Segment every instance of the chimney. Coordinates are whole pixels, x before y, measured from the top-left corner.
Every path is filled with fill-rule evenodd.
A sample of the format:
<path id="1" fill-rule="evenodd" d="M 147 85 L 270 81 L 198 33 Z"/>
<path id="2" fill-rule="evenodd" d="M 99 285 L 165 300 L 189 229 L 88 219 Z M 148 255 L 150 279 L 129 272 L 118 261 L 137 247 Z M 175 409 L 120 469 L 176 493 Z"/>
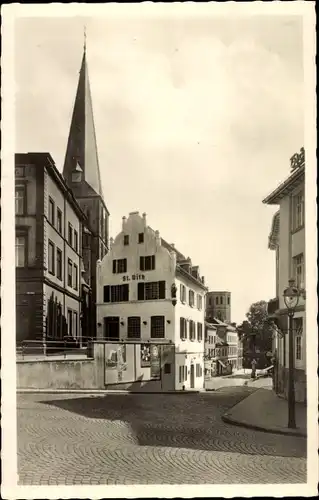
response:
<path id="1" fill-rule="evenodd" d="M 161 245 L 161 241 L 160 234 L 158 230 L 156 230 L 155 233 L 156 241 L 156 245 L 159 246 Z"/>
<path id="2" fill-rule="evenodd" d="M 202 283 L 205 284 L 205 278 L 203 275 L 201 278 Z"/>
<path id="3" fill-rule="evenodd" d="M 143 217 L 144 226 L 146 229 L 147 225 L 146 215 L 147 215 L 145 212 L 142 214 Z"/>
<path id="4" fill-rule="evenodd" d="M 122 219 L 122 229 L 124 232 L 126 223 L 127 220 L 125 216 L 123 216 Z"/>

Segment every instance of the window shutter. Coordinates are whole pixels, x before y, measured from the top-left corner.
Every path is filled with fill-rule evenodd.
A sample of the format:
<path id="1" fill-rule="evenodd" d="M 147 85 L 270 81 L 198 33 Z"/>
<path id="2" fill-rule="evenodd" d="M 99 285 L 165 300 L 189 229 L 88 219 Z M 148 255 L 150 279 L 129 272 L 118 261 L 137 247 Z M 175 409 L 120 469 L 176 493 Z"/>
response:
<path id="1" fill-rule="evenodd" d="M 151 269 L 154 270 L 155 268 L 155 255 L 152 255 L 151 258 Z"/>
<path id="2" fill-rule="evenodd" d="M 144 283 L 138 283 L 138 300 L 144 300 Z"/>
<path id="3" fill-rule="evenodd" d="M 116 271 L 116 260 L 113 260 L 113 272 L 115 275 Z"/>
<path id="4" fill-rule="evenodd" d="M 124 261 L 124 268 L 123 272 L 126 273 L 127 271 L 127 259 L 123 259 Z"/>
<path id="5" fill-rule="evenodd" d="M 180 301 L 183 301 L 182 292 L 183 294 L 182 284 L 180 284 Z"/>
<path id="6" fill-rule="evenodd" d="M 110 302 L 110 286 L 106 285 L 108 286 L 104 286 L 104 302 Z"/>
<path id="7" fill-rule="evenodd" d="M 140 257 L 140 270 L 144 271 L 145 269 L 144 261 L 144 257 Z"/>
<path id="8" fill-rule="evenodd" d="M 159 299 L 165 299 L 165 281 L 160 281 L 159 284 Z"/>
<path id="9" fill-rule="evenodd" d="M 129 286 L 130 285 L 126 284 L 121 286 L 123 286 L 123 301 L 129 301 Z"/>
<path id="10" fill-rule="evenodd" d="M 181 317 L 180 320 L 180 338 L 183 339 L 184 337 L 184 318 Z"/>

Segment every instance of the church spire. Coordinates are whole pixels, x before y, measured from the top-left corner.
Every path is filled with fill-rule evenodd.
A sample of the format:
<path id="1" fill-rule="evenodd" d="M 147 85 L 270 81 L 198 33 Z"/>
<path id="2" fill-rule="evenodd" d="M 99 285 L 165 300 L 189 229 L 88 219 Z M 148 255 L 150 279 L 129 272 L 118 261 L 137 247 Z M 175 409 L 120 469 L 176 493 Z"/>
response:
<path id="1" fill-rule="evenodd" d="M 63 174 L 68 185 L 76 191 L 76 183 L 82 182 L 81 192 L 83 192 L 83 183 L 92 188 L 95 193 L 103 198 L 95 130 L 93 112 L 91 93 L 88 74 L 87 59 L 86 34 L 86 28 L 84 28 L 84 37 L 83 54 L 78 84 L 69 133 L 64 165 Z"/>

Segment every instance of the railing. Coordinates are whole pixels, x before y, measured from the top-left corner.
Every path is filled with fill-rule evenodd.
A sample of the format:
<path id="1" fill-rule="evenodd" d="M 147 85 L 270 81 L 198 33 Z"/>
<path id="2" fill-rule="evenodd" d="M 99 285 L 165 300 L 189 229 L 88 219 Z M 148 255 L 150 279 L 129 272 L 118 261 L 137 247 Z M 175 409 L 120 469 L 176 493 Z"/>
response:
<path id="1" fill-rule="evenodd" d="M 87 337 L 75 338 L 66 336 L 60 339 L 52 340 L 48 339 L 34 340 L 26 340 L 19 343 L 16 348 L 17 359 L 24 359 L 32 357 L 51 357 L 56 356 L 66 358 L 72 355 L 76 356 L 91 357 L 93 356 L 93 337 Z"/>

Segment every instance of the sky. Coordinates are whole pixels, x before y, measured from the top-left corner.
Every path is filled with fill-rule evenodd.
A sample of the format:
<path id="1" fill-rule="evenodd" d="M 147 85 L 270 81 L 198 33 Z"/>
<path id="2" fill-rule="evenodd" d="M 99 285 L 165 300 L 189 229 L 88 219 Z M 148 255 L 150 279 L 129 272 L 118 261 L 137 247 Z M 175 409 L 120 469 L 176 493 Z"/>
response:
<path id="1" fill-rule="evenodd" d="M 122 217 L 132 211 L 147 212 L 147 223 L 198 265 L 210 290 L 229 290 L 232 294 L 232 321 L 242 322 L 251 303 L 275 297 L 275 254 L 268 249 L 268 237 L 275 208 L 262 205 L 262 199 L 290 174 L 289 158 L 304 145 L 304 103 L 302 21 L 300 16 L 184 17 L 137 17 L 19 18 L 15 23 L 16 152 L 49 151 L 62 173 L 66 146 L 82 56 L 84 24 L 87 32 L 87 56 L 103 189 L 106 204 L 110 212 L 110 235 L 114 237 L 121 229 Z"/>

